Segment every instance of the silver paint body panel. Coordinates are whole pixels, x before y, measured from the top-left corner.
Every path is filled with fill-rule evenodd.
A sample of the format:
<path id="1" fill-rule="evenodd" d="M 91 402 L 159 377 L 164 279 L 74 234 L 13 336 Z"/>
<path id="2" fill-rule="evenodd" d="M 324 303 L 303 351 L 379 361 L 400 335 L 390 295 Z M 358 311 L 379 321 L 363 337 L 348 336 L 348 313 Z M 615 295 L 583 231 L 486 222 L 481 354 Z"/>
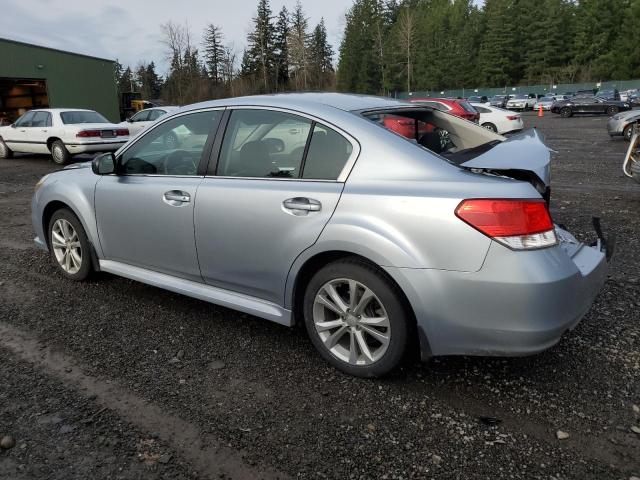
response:
<path id="1" fill-rule="evenodd" d="M 63 202 L 80 218 L 103 270 L 232 308 L 287 325 L 291 325 L 295 282 L 303 266 L 317 255 L 336 251 L 362 256 L 385 270 L 401 288 L 414 311 L 418 326 L 428 340 L 430 354 L 522 355 L 549 348 L 585 314 L 605 279 L 608 264 L 600 248 L 565 242 L 539 251 L 514 251 L 494 242 L 455 217 L 454 209 L 465 198 L 541 198 L 532 184 L 494 175 L 480 174 L 458 167 L 357 114 L 366 109 L 408 107 L 390 99 L 333 94 L 291 94 L 228 99 L 185 107 L 165 117 L 123 147 L 116 155 L 173 116 L 210 108 L 271 108 L 305 115 L 348 135 L 356 150 L 337 181 L 226 178 L 211 176 L 193 177 L 147 176 L 95 176 L 87 165 L 77 165 L 47 176 L 33 198 L 32 214 L 37 244 L 47 249 L 43 214 L 50 202 Z M 533 171 L 548 185 L 549 152 L 534 132 L 526 132 L 467 163 L 472 168 L 511 168 Z M 320 201 L 321 210 L 298 216 L 283 208 L 283 201 L 298 196 Z M 165 204 L 161 195 L 168 190 L 188 191 L 191 203 L 178 207 Z"/>

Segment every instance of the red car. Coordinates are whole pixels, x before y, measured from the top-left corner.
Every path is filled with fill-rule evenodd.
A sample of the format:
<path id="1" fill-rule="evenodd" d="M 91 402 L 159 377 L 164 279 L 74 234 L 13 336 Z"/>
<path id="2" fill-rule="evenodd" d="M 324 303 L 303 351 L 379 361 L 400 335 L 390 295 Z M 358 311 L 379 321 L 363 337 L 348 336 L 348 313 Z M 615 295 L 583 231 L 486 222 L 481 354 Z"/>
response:
<path id="1" fill-rule="evenodd" d="M 429 106 L 449 114 L 457 116 L 476 123 L 479 123 L 480 114 L 471 104 L 464 99 L 429 98 L 416 98 L 409 101 L 413 103 L 418 103 Z"/>

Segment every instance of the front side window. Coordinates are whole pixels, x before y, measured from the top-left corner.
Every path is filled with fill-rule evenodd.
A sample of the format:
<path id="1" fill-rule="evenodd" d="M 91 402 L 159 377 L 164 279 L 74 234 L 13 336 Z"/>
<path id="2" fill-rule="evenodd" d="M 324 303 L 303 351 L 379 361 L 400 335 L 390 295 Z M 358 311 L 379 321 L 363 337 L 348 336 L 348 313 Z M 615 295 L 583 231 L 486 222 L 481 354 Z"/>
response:
<path id="1" fill-rule="evenodd" d="M 222 114 L 220 110 L 214 110 L 183 115 L 171 119 L 150 130 L 136 141 L 130 148 L 125 151 L 119 160 L 119 171 L 123 174 L 192 175 L 197 175 L 197 170 L 209 136 L 214 134 Z"/>
<path id="2" fill-rule="evenodd" d="M 216 175 L 232 177 L 286 178 L 299 178 L 305 148 L 313 122 L 305 118 L 287 113 L 265 110 L 233 110 L 228 124 L 223 142 Z"/>
<path id="3" fill-rule="evenodd" d="M 46 127 L 51 126 L 51 117 L 50 113 L 43 111 L 36 112 L 31 122 L 31 127 Z"/>
<path id="4" fill-rule="evenodd" d="M 30 127 L 31 125 L 32 120 L 35 114 L 35 112 L 31 111 L 25 114 L 16 121 L 15 124 L 16 127 Z"/>
<path id="5" fill-rule="evenodd" d="M 148 121 L 154 121 L 167 113 L 163 110 L 151 110 L 153 111 L 149 111 Z"/>
<path id="6" fill-rule="evenodd" d="M 67 111 L 61 113 L 60 116 L 63 124 L 76 124 L 99 123 L 110 123 L 107 119 L 100 114 L 94 111 Z"/>
<path id="7" fill-rule="evenodd" d="M 140 122 L 145 121 L 147 120 L 149 116 L 149 112 L 147 111 L 142 111 L 135 114 L 135 115 L 131 117 L 131 122 Z"/>

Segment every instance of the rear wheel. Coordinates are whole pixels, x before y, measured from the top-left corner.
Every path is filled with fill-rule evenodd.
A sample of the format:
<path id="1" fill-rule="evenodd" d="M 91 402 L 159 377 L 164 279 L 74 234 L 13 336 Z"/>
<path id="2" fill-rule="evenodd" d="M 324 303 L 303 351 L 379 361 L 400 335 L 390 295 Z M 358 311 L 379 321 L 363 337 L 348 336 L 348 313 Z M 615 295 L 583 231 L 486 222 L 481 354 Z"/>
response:
<path id="1" fill-rule="evenodd" d="M 72 280 L 81 281 L 88 277 L 92 268 L 91 262 L 90 245 L 85 231 L 77 217 L 69 209 L 60 209 L 54 213 L 49 223 L 48 233 L 49 237 L 49 244 L 52 260 L 64 276 Z"/>
<path id="2" fill-rule="evenodd" d="M 8 159 L 12 158 L 13 154 L 13 151 L 5 144 L 3 140 L 0 140 L 0 158 L 4 159 Z"/>
<path id="3" fill-rule="evenodd" d="M 52 158 L 55 164 L 62 165 L 68 164 L 71 159 L 71 156 L 63 142 L 60 140 L 55 140 L 51 145 L 51 150 Z"/>
<path id="4" fill-rule="evenodd" d="M 611 116 L 617 113 L 619 109 L 615 106 L 610 106 L 606 109 L 606 113 L 610 116 Z"/>
<path id="5" fill-rule="evenodd" d="M 480 125 L 484 128 L 490 131 L 497 133 L 497 128 L 493 123 L 487 122 Z"/>
<path id="6" fill-rule="evenodd" d="M 324 359 L 343 372 L 360 377 L 374 377 L 386 374 L 397 366 L 405 353 L 410 318 L 407 314 L 396 286 L 377 269 L 357 259 L 345 259 L 328 264 L 313 276 L 306 290 L 304 300 L 304 316 L 307 331 L 312 342 Z"/>
<path id="7" fill-rule="evenodd" d="M 561 107 L 560 113 L 563 118 L 567 118 L 571 117 L 573 113 L 570 107 L 564 107 L 562 109 Z"/>

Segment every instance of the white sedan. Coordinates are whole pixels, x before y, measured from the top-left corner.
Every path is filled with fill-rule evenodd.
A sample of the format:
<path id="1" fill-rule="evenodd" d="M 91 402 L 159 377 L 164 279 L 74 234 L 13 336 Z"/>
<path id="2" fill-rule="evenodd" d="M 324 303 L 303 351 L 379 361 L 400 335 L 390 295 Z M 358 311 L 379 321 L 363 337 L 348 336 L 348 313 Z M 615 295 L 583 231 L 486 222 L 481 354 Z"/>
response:
<path id="1" fill-rule="evenodd" d="M 156 107 L 145 109 L 136 113 L 136 114 L 129 118 L 124 122 L 119 123 L 121 127 L 128 128 L 132 137 L 138 134 L 161 117 L 168 113 L 172 113 L 180 107 L 172 106 L 167 106 L 165 107 Z"/>
<path id="2" fill-rule="evenodd" d="M 61 165 L 68 163 L 73 155 L 83 153 L 115 151 L 129 140 L 129 130 L 117 124 L 111 123 L 100 114 L 92 110 L 74 109 L 41 109 L 29 111 L 23 115 L 10 126 L 0 127 L 0 158 L 11 158 L 14 152 L 21 153 L 51 153 L 54 162 Z"/>
<path id="3" fill-rule="evenodd" d="M 510 111 L 484 104 L 472 103 L 473 107 L 480 113 L 480 119 L 479 124 L 483 127 L 487 129 L 500 134 L 523 130 L 523 122 L 520 115 Z"/>

